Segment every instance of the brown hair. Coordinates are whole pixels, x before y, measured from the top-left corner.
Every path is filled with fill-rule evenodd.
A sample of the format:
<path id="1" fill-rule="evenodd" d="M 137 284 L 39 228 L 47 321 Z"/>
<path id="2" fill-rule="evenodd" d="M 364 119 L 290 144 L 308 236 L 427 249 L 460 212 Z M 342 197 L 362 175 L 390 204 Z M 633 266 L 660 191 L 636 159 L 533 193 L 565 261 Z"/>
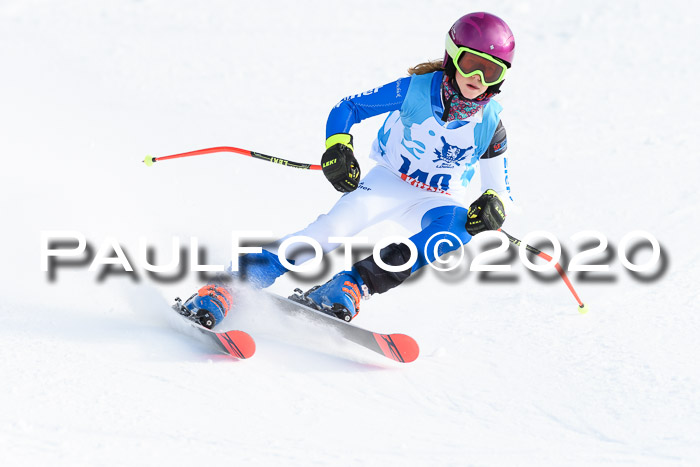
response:
<path id="1" fill-rule="evenodd" d="M 438 71 L 444 71 L 443 62 L 442 58 L 421 63 L 412 67 L 407 70 L 409 75 L 413 75 L 414 74 L 419 75 L 426 74 Z"/>

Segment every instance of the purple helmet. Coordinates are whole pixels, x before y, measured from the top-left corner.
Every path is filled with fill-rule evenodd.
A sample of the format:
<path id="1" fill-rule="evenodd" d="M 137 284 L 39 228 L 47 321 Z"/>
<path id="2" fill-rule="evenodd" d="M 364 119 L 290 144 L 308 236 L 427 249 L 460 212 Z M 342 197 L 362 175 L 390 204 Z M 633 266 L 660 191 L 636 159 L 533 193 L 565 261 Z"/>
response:
<path id="1" fill-rule="evenodd" d="M 507 68 L 511 66 L 514 55 L 515 45 L 513 34 L 507 24 L 497 16 L 483 12 L 469 13 L 457 20 L 450 29 L 446 38 L 446 51 L 443 63 L 443 67 L 447 66 L 449 60 L 452 56 L 450 52 L 455 50 L 454 44 L 458 47 L 468 47 L 487 54 L 506 62 Z"/>

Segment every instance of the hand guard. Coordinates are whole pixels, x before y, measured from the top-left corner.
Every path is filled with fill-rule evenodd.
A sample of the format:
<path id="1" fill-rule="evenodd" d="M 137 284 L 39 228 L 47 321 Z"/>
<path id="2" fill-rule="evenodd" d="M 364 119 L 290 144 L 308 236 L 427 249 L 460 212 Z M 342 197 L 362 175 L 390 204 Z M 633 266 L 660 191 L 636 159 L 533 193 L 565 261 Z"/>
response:
<path id="1" fill-rule="evenodd" d="M 489 230 L 498 230 L 503 224 L 505 220 L 505 210 L 503 204 L 495 191 L 490 189 L 485 192 L 476 200 L 471 205 L 468 211 L 468 219 L 465 226 L 468 233 L 473 236 L 479 233 Z"/>
<path id="2" fill-rule="evenodd" d="M 331 136 L 326 141 L 326 147 L 327 149 L 323 155 L 321 162 L 323 173 L 336 190 L 340 192 L 350 192 L 355 190 L 359 184 L 360 176 L 360 169 L 359 164 L 354 156 L 352 142 L 352 135 L 340 133 Z"/>

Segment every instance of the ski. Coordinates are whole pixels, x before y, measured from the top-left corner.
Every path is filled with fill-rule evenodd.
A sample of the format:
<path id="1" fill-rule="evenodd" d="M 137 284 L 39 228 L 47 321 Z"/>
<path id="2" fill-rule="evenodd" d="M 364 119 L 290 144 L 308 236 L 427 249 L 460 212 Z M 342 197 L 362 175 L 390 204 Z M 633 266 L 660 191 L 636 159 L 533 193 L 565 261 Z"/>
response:
<path id="1" fill-rule="evenodd" d="M 265 295 L 275 303 L 276 307 L 291 314 L 302 316 L 321 324 L 337 330 L 343 338 L 395 361 L 403 363 L 415 362 L 419 355 L 419 347 L 417 343 L 412 337 L 402 334 L 383 334 L 364 329 L 321 312 L 290 299 L 278 295 L 263 291 Z"/>
<path id="2" fill-rule="evenodd" d="M 228 355 L 241 359 L 246 359 L 251 357 L 255 354 L 256 346 L 255 341 L 248 333 L 238 330 L 234 330 L 222 332 L 211 330 L 185 317 L 185 314 L 181 311 L 183 307 L 179 298 L 177 298 L 176 303 L 172 305 L 172 309 L 182 316 L 185 321 L 193 328 L 197 330 L 201 336 L 219 352 Z"/>

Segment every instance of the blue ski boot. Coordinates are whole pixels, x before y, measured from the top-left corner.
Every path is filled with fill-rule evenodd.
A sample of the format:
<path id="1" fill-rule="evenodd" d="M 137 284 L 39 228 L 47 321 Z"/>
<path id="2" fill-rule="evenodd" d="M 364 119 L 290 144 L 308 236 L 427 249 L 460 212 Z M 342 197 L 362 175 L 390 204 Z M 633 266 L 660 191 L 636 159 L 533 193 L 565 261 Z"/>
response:
<path id="1" fill-rule="evenodd" d="M 224 285 L 229 283 L 232 278 L 247 282 L 256 288 L 265 288 L 271 285 L 280 276 L 288 271 L 279 261 L 277 255 L 264 250 L 260 253 L 243 255 L 239 259 L 239 271 L 234 271 L 230 267 L 227 275 L 223 275 L 217 279 L 215 284 L 210 284 L 203 287 L 183 303 L 181 299 L 177 298 L 173 308 L 183 316 L 209 329 L 222 321 L 230 310 L 233 303 L 230 286 Z"/>
<path id="2" fill-rule="evenodd" d="M 288 271 L 280 262 L 277 255 L 264 249 L 261 253 L 251 253 L 238 257 L 238 271 L 233 271 L 231 267 L 227 272 L 234 278 L 239 278 L 247 282 L 255 288 L 266 288 L 273 284 L 276 279 Z"/>
<path id="3" fill-rule="evenodd" d="M 183 304 L 180 298 L 175 299 L 174 309 L 183 316 L 209 329 L 211 329 L 225 318 L 233 302 L 230 292 L 221 285 L 210 284 L 201 288 L 187 300 Z"/>
<path id="4" fill-rule="evenodd" d="M 354 269 L 339 273 L 323 285 L 314 287 L 302 294 L 300 289 L 295 290 L 295 294 L 289 297 L 290 299 L 347 322 L 351 321 L 360 312 L 360 298 L 368 299 L 370 295 L 369 289 L 364 283 L 358 272 Z"/>

